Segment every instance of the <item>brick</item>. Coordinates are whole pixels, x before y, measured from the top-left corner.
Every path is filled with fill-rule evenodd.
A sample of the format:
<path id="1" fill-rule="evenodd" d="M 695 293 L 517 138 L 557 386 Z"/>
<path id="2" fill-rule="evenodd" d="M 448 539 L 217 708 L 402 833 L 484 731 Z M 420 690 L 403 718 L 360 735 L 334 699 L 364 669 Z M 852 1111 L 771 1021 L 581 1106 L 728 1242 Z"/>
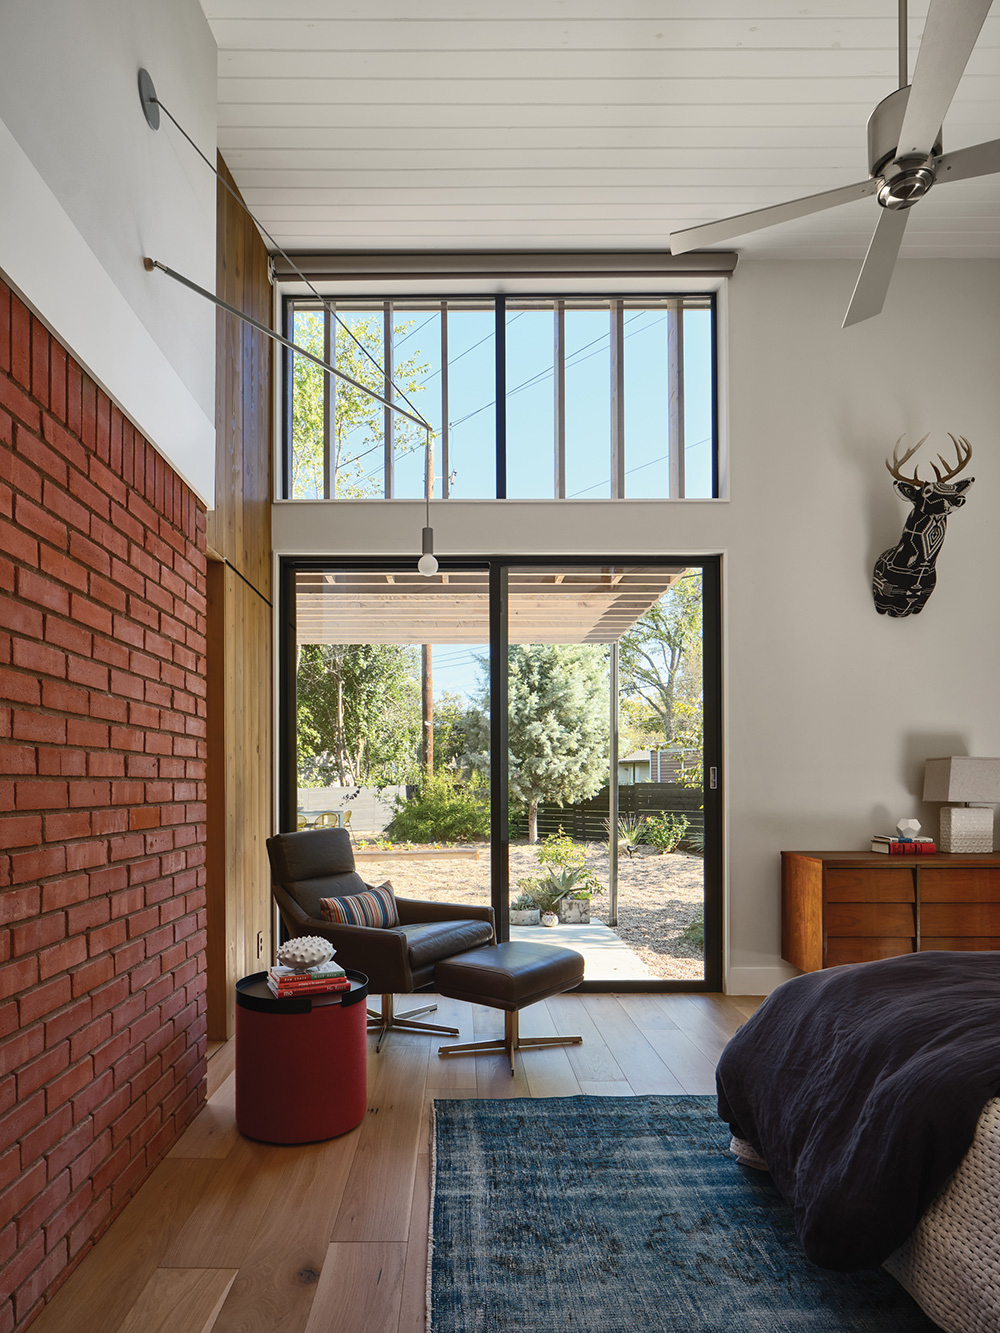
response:
<path id="1" fill-rule="evenodd" d="M 24 810 L 65 809 L 69 802 L 69 790 L 67 782 L 39 780 L 22 779 L 17 782 L 16 791 L 16 809 Z"/>
<path id="2" fill-rule="evenodd" d="M 26 775 L 32 775 L 36 773 L 37 767 L 37 758 L 35 748 L 22 745 L 18 746 L 8 743 L 0 746 L 0 773 Z M 5 710 L 7 719 L 8 733 L 11 725 L 10 710 Z"/>
<path id="3" fill-rule="evenodd" d="M 5 376 L 0 376 L 0 406 L 4 407 L 16 418 L 23 423 L 31 430 L 37 433 L 41 430 L 41 413 L 38 407 L 18 384 Z"/>
<path id="4" fill-rule="evenodd" d="M 72 999 L 71 984 L 68 976 L 60 976 L 44 983 L 22 994 L 19 998 L 20 1023 L 25 1024 L 44 1017 Z"/>
<path id="5" fill-rule="evenodd" d="M 66 744 L 66 724 L 64 719 L 44 713 L 15 709 L 12 716 L 12 738 L 17 741 L 32 742 L 44 744 Z"/>
<path id="6" fill-rule="evenodd" d="M 39 557 L 38 541 L 28 533 L 23 532 L 11 522 L 6 519 L 0 519 L 0 547 L 9 558 L 37 568 Z"/>
<path id="7" fill-rule="evenodd" d="M 44 1260 L 36 1267 L 15 1293 L 15 1311 L 19 1325 L 24 1327 L 35 1311 L 46 1291 L 56 1280 L 67 1264 L 67 1246 L 65 1241 L 60 1241 L 47 1253 Z"/>
<path id="8" fill-rule="evenodd" d="M 17 1072 L 18 1099 L 21 1100 L 41 1088 L 65 1069 L 69 1062 L 69 1042 L 60 1043 L 22 1066 Z"/>
<path id="9" fill-rule="evenodd" d="M 49 398 L 50 410 L 57 419 L 65 420 L 66 400 L 66 370 L 67 354 L 65 349 L 53 338 L 50 345 L 50 387 Z"/>
<path id="10" fill-rule="evenodd" d="M 86 875 L 77 875 L 46 883 L 41 889 L 43 911 L 53 911 L 84 900 L 89 896 L 89 881 Z"/>
<path id="11" fill-rule="evenodd" d="M 66 919 L 63 913 L 50 913 L 14 926 L 11 932 L 14 957 L 19 957 L 40 950 L 66 938 Z"/>
<path id="12" fill-rule="evenodd" d="M 115 975 L 112 959 L 103 949 L 97 950 L 90 945 L 91 961 L 76 969 L 72 974 L 72 988 L 74 997 L 88 994 L 108 981 Z"/>
<path id="13" fill-rule="evenodd" d="M 0 1075 L 5 1076 L 12 1074 L 17 1075 L 22 1068 L 44 1053 L 45 1045 L 44 1028 L 39 1024 L 30 1028 L 21 1030 L 0 1045 Z M 23 1097 L 34 1088 L 19 1091 L 18 1095 Z"/>
<path id="14" fill-rule="evenodd" d="M 40 627 L 38 635 L 33 638 L 14 638 L 12 646 L 12 665 L 58 678 L 64 678 L 66 674 L 66 654 L 39 641 L 42 636 Z"/>
<path id="15" fill-rule="evenodd" d="M 26 389 L 30 389 L 31 345 L 31 315 L 26 305 L 15 295 L 11 293 L 10 337 L 11 355 L 10 369 L 12 377 Z"/>
<path id="16" fill-rule="evenodd" d="M 29 987 L 36 983 L 38 976 L 37 958 L 33 956 L 0 966 L 0 998 L 5 998 L 23 993 Z M 18 1021 L 24 1022 L 23 1018 Z"/>
<path id="17" fill-rule="evenodd" d="M 92 1060 L 86 1058 L 78 1064 L 52 1079 L 46 1088 L 46 1104 L 48 1112 L 52 1113 L 56 1108 L 71 1100 L 92 1082 L 93 1074 Z"/>
<path id="18" fill-rule="evenodd" d="M 32 569 L 20 568 L 17 572 L 17 594 L 29 603 L 61 615 L 67 615 L 70 607 L 69 593 L 65 588 Z"/>
<path id="19" fill-rule="evenodd" d="M 103 634 L 110 634 L 113 626 L 113 616 L 110 610 L 99 602 L 76 594 L 71 594 L 70 605 L 70 614 L 72 619 L 86 625 Z"/>
<path id="20" fill-rule="evenodd" d="M 43 820 L 38 816 L 13 817 L 0 818 L 0 848 L 7 849 L 32 846 L 42 841 L 41 829 Z"/>
<path id="21" fill-rule="evenodd" d="M 39 956 L 39 976 L 44 980 L 87 960 L 87 941 L 81 937 L 75 937 L 41 952 Z"/>
<path id="22" fill-rule="evenodd" d="M 68 538 L 66 525 L 47 510 L 18 494 L 14 503 L 14 519 L 16 523 L 45 542 L 61 551 L 66 550 Z M 21 431 L 18 438 L 33 439 Z"/>
<path id="23" fill-rule="evenodd" d="M 92 571 L 104 576 L 109 576 L 111 569 L 111 561 L 109 556 L 102 548 L 85 536 L 75 531 L 69 531 L 69 537 L 68 548 L 70 556 Z"/>
<path id="24" fill-rule="evenodd" d="M 62 1040 L 73 1037 L 89 1024 L 92 1010 L 89 998 L 77 1001 L 44 1023 L 45 1043 L 51 1046 Z M 79 1057 L 74 1053 L 71 1041 L 70 1048 L 70 1062 L 75 1062 Z"/>
<path id="25" fill-rule="evenodd" d="M 35 917 L 40 909 L 41 893 L 37 887 L 33 886 L 25 889 L 9 890 L 0 895 L 0 926 Z"/>

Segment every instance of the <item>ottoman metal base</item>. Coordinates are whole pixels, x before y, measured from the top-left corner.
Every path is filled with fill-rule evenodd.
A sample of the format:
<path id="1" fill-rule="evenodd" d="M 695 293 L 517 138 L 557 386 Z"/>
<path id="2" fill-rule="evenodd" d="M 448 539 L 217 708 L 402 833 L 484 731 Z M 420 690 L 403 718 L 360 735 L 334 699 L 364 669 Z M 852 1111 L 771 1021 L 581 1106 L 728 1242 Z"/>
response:
<path id="1" fill-rule="evenodd" d="M 582 1044 L 581 1036 L 554 1036 L 523 1038 L 519 1035 L 518 1012 L 532 1004 L 574 988 L 584 980 L 584 958 L 574 950 L 522 941 L 508 942 L 469 951 L 442 961 L 435 967 L 435 989 L 442 995 L 503 1010 L 505 1014 L 505 1034 L 503 1039 L 446 1045 L 439 1048 L 439 1056 L 505 1051 L 514 1075 L 514 1050 L 530 1047 L 549 1047 Z"/>
<path id="2" fill-rule="evenodd" d="M 520 1037 L 519 1032 L 519 1015 L 517 1011 L 505 1011 L 505 1034 L 503 1039 L 448 1045 L 439 1048 L 439 1056 L 446 1056 L 470 1053 L 505 1051 L 509 1060 L 512 1077 L 515 1073 L 514 1062 L 514 1051 L 526 1047 L 551 1047 L 582 1044 L 583 1036 L 564 1036 Z"/>

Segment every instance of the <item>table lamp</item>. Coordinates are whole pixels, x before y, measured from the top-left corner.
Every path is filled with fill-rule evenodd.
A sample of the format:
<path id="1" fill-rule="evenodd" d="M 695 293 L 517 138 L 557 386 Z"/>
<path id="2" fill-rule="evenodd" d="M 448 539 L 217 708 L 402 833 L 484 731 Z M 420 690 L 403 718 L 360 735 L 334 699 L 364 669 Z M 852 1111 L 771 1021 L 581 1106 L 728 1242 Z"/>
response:
<path id="1" fill-rule="evenodd" d="M 1000 802 L 1000 758 L 984 758 L 964 756 L 954 756 L 926 760 L 923 799 L 927 801 L 957 802 L 961 804 L 944 805 L 941 810 L 939 846 L 944 853 L 988 853 L 993 851 L 994 815 L 991 805 Z"/>

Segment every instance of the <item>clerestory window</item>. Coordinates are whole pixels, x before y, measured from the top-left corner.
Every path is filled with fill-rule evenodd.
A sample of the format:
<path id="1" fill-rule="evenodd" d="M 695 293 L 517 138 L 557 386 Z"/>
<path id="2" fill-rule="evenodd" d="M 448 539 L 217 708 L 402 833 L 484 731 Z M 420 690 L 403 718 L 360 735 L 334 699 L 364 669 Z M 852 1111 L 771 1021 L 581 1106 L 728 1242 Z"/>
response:
<path id="1" fill-rule="evenodd" d="M 302 499 L 369 497 L 490 499 L 617 498 L 712 499 L 718 495 L 715 304 L 713 295 L 644 298 L 407 298 L 389 301 L 287 299 L 286 334 L 297 344 L 376 393 L 426 419 L 434 428 L 429 452 L 423 429 L 301 355 L 286 354 L 284 498 Z"/>

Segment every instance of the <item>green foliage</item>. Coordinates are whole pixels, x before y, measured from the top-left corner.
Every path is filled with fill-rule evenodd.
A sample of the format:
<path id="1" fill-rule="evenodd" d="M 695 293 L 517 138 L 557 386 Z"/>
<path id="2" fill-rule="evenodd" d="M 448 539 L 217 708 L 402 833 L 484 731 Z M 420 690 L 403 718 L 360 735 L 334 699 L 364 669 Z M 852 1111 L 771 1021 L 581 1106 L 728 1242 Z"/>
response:
<path id="1" fill-rule="evenodd" d="M 397 797 L 395 814 L 385 833 L 395 841 L 407 841 L 415 843 L 469 841 L 488 837 L 490 825 L 488 789 L 482 779 L 475 773 L 466 784 L 448 774 L 424 775 L 419 781 L 415 795 L 407 800 Z"/>
<path id="2" fill-rule="evenodd" d="M 321 645 L 302 645 L 299 655 L 296 702 L 298 782 L 300 786 L 404 783 L 417 775 L 420 732 L 419 686 L 415 677 L 415 656 L 413 648 L 397 645 Z"/>
<path id="3" fill-rule="evenodd" d="M 591 797 L 607 782 L 609 756 L 607 651 L 599 645 L 516 645 L 508 648 L 509 692 L 508 726 L 510 799 L 528 806 L 528 841 L 537 842 L 537 807 L 542 800 L 562 805 Z M 470 762 L 481 771 L 488 769 L 488 722 L 485 711 L 486 693 L 484 689 L 482 708 L 469 715 Z"/>
<path id="4" fill-rule="evenodd" d="M 692 947 L 704 950 L 704 920 L 703 915 L 699 915 L 688 924 L 678 937 L 679 941 Z"/>
<path id="5" fill-rule="evenodd" d="M 534 909 L 536 905 L 532 897 L 526 890 L 523 889 L 510 903 L 510 909 L 515 911 L 530 910 Z M 519 885 L 526 881 L 518 881 Z"/>
<path id="6" fill-rule="evenodd" d="M 551 868 L 546 875 L 539 877 L 528 877 L 517 881 L 517 887 L 523 891 L 542 912 L 555 910 L 558 903 L 567 896 L 591 896 L 581 892 L 578 886 L 581 878 L 581 872 L 573 868 L 567 867 L 557 872 Z"/>
<path id="7" fill-rule="evenodd" d="M 464 696 L 452 693 L 444 693 L 434 701 L 434 765 L 435 771 L 447 768 L 455 773 L 464 767 L 464 760 L 469 748 L 467 734 L 469 711 Z"/>
<path id="8" fill-rule="evenodd" d="M 671 745 L 679 744 L 678 732 L 690 729 L 691 710 L 695 711 L 700 722 L 702 703 L 702 582 L 700 575 L 689 574 L 680 578 L 622 637 L 620 643 L 620 675 L 623 699 L 633 704 L 633 711 L 625 716 L 642 736 L 645 748 L 653 724 L 659 727 L 661 740 Z"/>
<path id="9" fill-rule="evenodd" d="M 589 898 L 605 890 L 588 865 L 586 848 L 572 840 L 561 827 L 556 834 L 547 835 L 538 846 L 536 854 L 538 863 L 546 872 L 536 882 L 550 890 L 560 886 L 567 881 L 562 877 L 571 875 L 573 896 Z"/>
<path id="10" fill-rule="evenodd" d="M 661 854 L 674 851 L 683 838 L 689 822 L 684 816 L 665 812 L 647 816 L 645 824 L 646 841 Z"/>
<path id="11" fill-rule="evenodd" d="M 331 448 L 335 496 L 339 498 L 382 495 L 383 487 L 384 408 L 381 403 L 343 381 L 336 381 L 335 400 L 336 406 L 331 433 Z M 324 394 L 330 392 L 327 373 L 308 359 L 293 354 L 291 498 L 321 498 L 324 494 Z M 338 326 L 335 335 L 337 368 L 381 395 L 385 392 L 385 380 L 378 367 L 384 360 L 382 321 L 376 314 L 341 317 L 378 365 Z M 293 332 L 296 343 L 316 356 L 324 357 L 324 311 L 296 311 Z M 393 378 L 411 401 L 422 389 L 421 381 L 429 365 L 418 360 L 419 354 L 396 365 Z M 396 417 L 392 426 L 395 456 L 424 449 L 425 432 L 404 418 Z M 398 342 L 415 322 L 405 321 L 393 326 L 393 336 Z"/>
<path id="12" fill-rule="evenodd" d="M 633 849 L 643 843 L 646 839 L 646 823 L 647 817 L 634 814 L 625 814 L 619 816 L 617 823 L 617 836 L 619 845 Z M 610 843 L 611 824 L 610 819 L 604 819 L 604 825 Z"/>

